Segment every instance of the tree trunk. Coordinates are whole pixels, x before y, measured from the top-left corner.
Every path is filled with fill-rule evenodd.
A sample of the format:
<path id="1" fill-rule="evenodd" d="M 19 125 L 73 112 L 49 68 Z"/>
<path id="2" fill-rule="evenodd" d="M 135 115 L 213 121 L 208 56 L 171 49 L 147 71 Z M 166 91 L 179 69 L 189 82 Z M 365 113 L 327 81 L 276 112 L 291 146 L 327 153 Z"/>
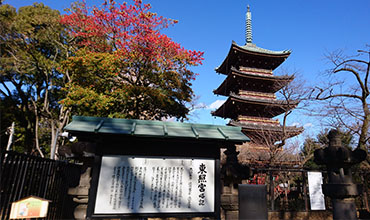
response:
<path id="1" fill-rule="evenodd" d="M 41 150 L 39 144 L 39 133 L 38 135 L 39 129 L 39 117 L 37 113 L 36 112 L 36 116 L 35 131 L 35 146 L 41 157 L 44 158 L 44 155 Z"/>
<path id="2" fill-rule="evenodd" d="M 50 152 L 50 159 L 55 159 L 55 151 L 56 153 L 55 149 L 57 144 L 57 133 L 58 133 L 55 128 L 56 128 L 55 123 L 53 119 L 50 120 L 51 128 L 51 142 L 50 147 L 51 145 Z"/>
<path id="3" fill-rule="evenodd" d="M 363 122 L 359 139 L 359 142 L 357 148 L 365 150 L 367 153 L 368 151 L 368 149 L 366 149 L 367 136 L 369 128 L 370 114 L 370 112 L 367 104 L 365 99 L 364 103 L 363 101 L 364 118 Z"/>
<path id="4" fill-rule="evenodd" d="M 32 122 L 29 120 L 28 120 L 25 122 L 26 124 L 25 128 L 26 126 L 25 137 L 24 146 L 27 152 L 27 153 L 31 154 L 33 150 L 34 140 L 34 135 L 32 129 Z"/>

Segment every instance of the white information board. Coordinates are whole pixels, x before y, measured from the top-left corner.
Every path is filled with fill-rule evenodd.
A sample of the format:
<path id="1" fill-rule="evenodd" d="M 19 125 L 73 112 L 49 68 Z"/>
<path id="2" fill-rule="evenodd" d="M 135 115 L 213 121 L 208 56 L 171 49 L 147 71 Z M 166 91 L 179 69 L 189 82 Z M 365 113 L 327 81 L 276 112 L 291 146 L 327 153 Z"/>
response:
<path id="1" fill-rule="evenodd" d="M 325 200 L 324 195 L 322 191 L 322 182 L 323 184 L 322 177 L 322 173 L 320 172 L 307 172 L 308 176 L 309 193 L 310 199 L 311 210 L 325 210 Z"/>
<path id="2" fill-rule="evenodd" d="M 162 157 L 139 157 L 114 155 L 115 156 L 103 156 L 98 183 L 96 200 L 94 214 L 121 214 L 144 213 L 177 213 L 214 212 L 215 192 L 215 160 L 211 159 L 201 159 Z"/>

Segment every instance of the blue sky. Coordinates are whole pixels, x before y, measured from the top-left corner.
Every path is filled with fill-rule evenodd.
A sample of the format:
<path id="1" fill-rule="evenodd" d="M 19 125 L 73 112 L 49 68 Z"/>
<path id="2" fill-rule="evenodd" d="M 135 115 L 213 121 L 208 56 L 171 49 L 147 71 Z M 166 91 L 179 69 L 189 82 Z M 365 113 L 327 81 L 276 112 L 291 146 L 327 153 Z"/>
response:
<path id="1" fill-rule="evenodd" d="M 199 75 L 192 85 L 196 95 L 200 96 L 199 103 L 204 103 L 208 108 L 194 112 L 190 118 L 191 122 L 211 124 L 225 124 L 225 121 L 211 116 L 209 107 L 218 100 L 225 100 L 226 97 L 217 97 L 212 92 L 226 77 L 218 74 L 213 70 L 222 63 L 230 48 L 232 40 L 236 41 L 240 46 L 245 44 L 245 14 L 249 3 L 252 13 L 253 43 L 262 48 L 273 50 L 292 50 L 292 54 L 280 67 L 290 70 L 299 72 L 303 79 L 312 85 L 321 83 L 317 76 L 330 67 L 324 57 L 326 53 L 343 48 L 348 55 L 354 55 L 358 49 L 364 49 L 366 44 L 370 44 L 370 0 L 362 0 L 348 1 L 342 0 L 312 0 L 308 1 L 298 0 L 234 0 L 230 1 L 220 0 L 142 0 L 152 5 L 152 12 L 156 12 L 162 16 L 178 20 L 179 23 L 165 31 L 166 34 L 186 48 L 198 50 L 205 52 L 203 65 L 193 68 Z M 318 120 L 296 112 L 289 120 L 288 124 L 313 125 L 306 128 L 316 132 L 321 128 Z M 39 1 L 50 7 L 61 11 L 65 8 L 70 6 L 71 1 L 63 0 L 44 0 Z M 33 4 L 31 0 L 6 0 L 3 2 L 18 7 Z M 100 5 L 102 1 L 87 1 L 88 5 Z M 275 72 L 280 72 L 278 68 Z"/>

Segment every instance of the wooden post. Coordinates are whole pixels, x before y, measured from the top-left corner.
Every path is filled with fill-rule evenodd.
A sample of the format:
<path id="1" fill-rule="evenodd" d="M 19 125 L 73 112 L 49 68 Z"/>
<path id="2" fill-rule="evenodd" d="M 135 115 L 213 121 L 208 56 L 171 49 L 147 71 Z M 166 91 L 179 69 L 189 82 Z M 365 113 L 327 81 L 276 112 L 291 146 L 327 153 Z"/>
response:
<path id="1" fill-rule="evenodd" d="M 270 199 L 271 211 L 274 211 L 274 204 L 275 200 L 274 193 L 274 182 L 273 177 L 272 173 L 273 175 L 272 171 L 269 172 L 270 184 Z"/>
<path id="2" fill-rule="evenodd" d="M 307 193 L 307 185 L 306 178 L 306 174 L 305 172 L 307 171 L 302 171 L 302 188 L 303 196 L 305 204 L 305 211 L 308 212 L 309 210 L 308 202 Z"/>

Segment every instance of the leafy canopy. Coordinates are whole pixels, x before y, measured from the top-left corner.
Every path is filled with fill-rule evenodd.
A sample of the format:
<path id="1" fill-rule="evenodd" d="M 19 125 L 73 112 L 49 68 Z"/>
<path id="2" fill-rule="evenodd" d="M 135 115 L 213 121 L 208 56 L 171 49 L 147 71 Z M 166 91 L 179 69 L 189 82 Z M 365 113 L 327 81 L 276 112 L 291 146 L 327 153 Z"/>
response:
<path id="1" fill-rule="evenodd" d="M 68 71 L 71 76 L 71 80 L 66 89 L 66 97 L 61 103 L 72 108 L 78 114 L 84 115 L 149 119 L 161 119 L 171 117 L 175 117 L 179 119 L 185 118 L 189 111 L 186 106 L 192 99 L 194 95 L 191 86 L 191 81 L 195 79 L 196 74 L 188 68 L 201 64 L 203 59 L 203 52 L 185 49 L 165 35 L 160 31 L 178 22 L 177 21 L 165 18 L 149 11 L 151 7 L 149 4 L 143 4 L 141 0 L 134 0 L 134 4 L 130 5 L 126 3 L 118 4 L 114 1 L 106 1 L 99 7 L 89 8 L 84 2 L 75 4 L 69 10 L 69 14 L 64 16 L 60 22 L 68 27 L 78 49 L 75 55 L 69 58 L 64 65 L 64 71 Z"/>
<path id="2" fill-rule="evenodd" d="M 11 122 L 16 122 L 16 135 L 15 144 L 19 147 L 30 153 L 37 149 L 39 150 L 40 154 L 51 144 L 48 142 L 49 136 L 48 132 L 44 132 L 50 125 L 55 118 L 59 109 L 60 89 L 64 84 L 63 74 L 57 70 L 62 60 L 64 52 L 63 45 L 65 41 L 64 27 L 59 23 L 60 17 L 59 11 L 50 8 L 42 4 L 35 3 L 31 6 L 22 7 L 17 10 L 13 7 L 6 4 L 0 6 L 0 100 L 2 103 L 1 108 L 7 108 L 6 114 L 8 118 L 1 118 L 0 125 L 4 128 L 10 126 Z"/>

